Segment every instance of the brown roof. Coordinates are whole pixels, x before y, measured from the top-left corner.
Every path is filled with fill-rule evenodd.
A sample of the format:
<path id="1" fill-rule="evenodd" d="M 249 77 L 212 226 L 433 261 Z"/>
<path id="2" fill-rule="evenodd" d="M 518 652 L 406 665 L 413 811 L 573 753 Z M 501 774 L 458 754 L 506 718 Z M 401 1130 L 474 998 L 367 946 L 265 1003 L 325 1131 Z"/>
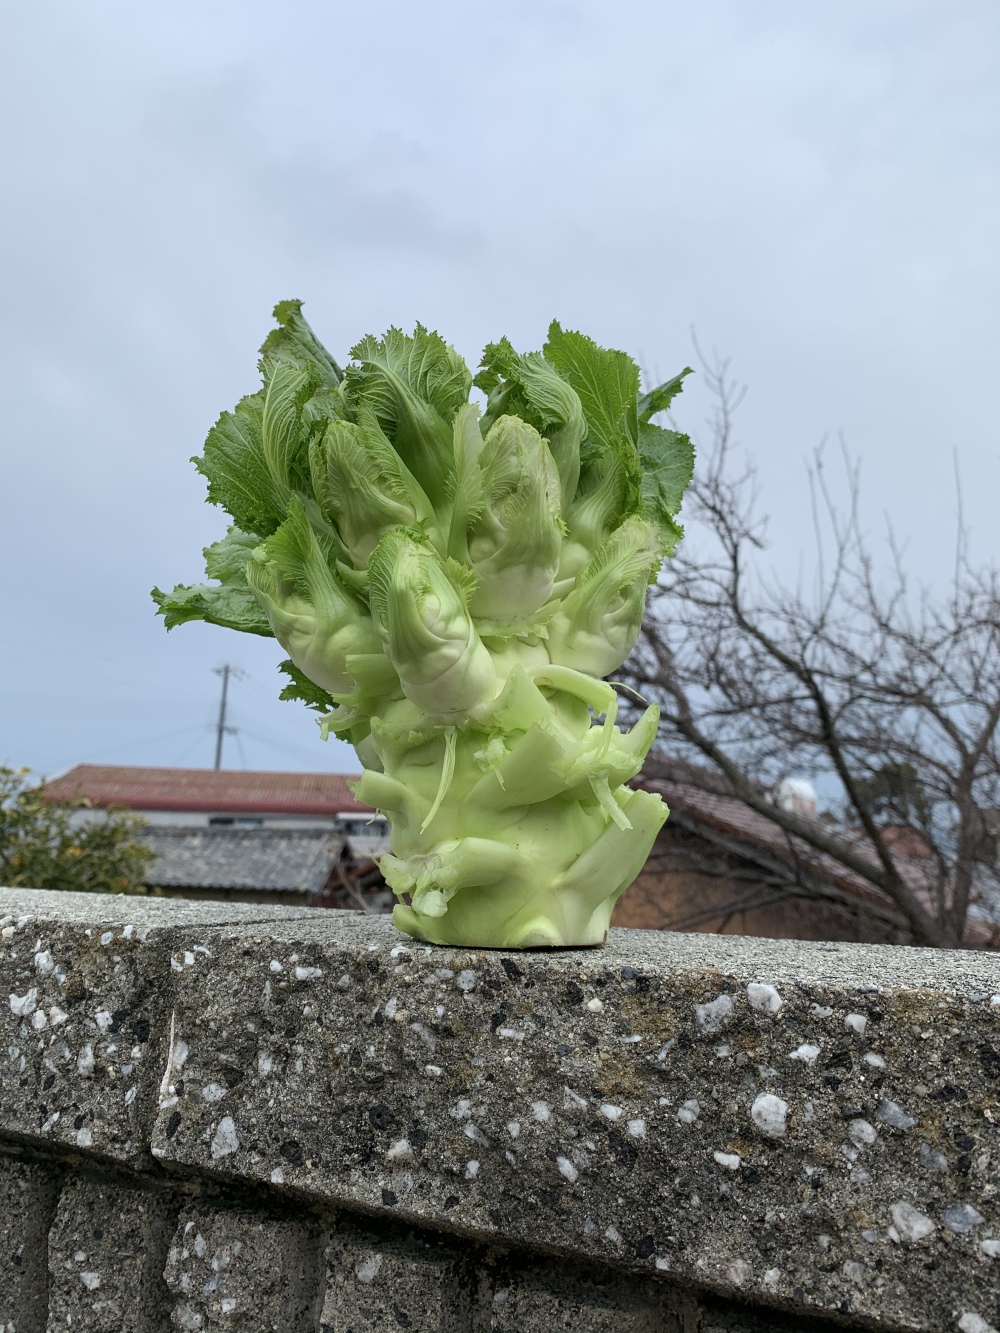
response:
<path id="1" fill-rule="evenodd" d="M 348 787 L 349 774 L 212 770 L 80 764 L 45 785 L 47 799 L 85 797 L 95 806 L 121 805 L 138 811 L 175 811 L 286 815 L 331 815 L 339 813 L 369 813 L 369 808 L 356 801 Z"/>
<path id="2" fill-rule="evenodd" d="M 871 883 L 835 859 L 783 830 L 780 826 L 736 797 L 724 776 L 685 762 L 651 756 L 636 784 L 660 794 L 674 813 L 683 813 L 696 823 L 712 829 L 748 851 L 755 849 L 845 893 L 893 912 L 898 911 L 890 899 Z M 902 878 L 916 895 L 932 910 L 930 877 L 926 865 L 926 849 L 922 847 L 919 858 L 908 855 L 913 848 L 904 840 L 898 839 L 893 855 Z M 977 920 L 972 912 L 966 927 L 966 942 L 980 948 L 995 940 L 995 927 Z M 877 864 L 873 850 L 859 834 L 842 830 L 838 836 L 854 850 Z"/>

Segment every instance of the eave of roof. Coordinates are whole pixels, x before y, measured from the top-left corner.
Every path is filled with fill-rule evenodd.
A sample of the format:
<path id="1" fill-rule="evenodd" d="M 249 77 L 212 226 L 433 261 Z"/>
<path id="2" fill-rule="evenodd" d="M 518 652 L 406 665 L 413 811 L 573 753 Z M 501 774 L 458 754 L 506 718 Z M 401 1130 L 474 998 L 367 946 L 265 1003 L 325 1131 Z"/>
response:
<path id="1" fill-rule="evenodd" d="M 46 784 L 45 794 L 49 800 L 83 797 L 99 808 L 118 804 L 139 811 L 240 814 L 291 814 L 320 816 L 341 813 L 370 814 L 370 808 L 356 801 L 347 784 L 350 776 L 342 774 L 156 768 L 82 764 Z"/>

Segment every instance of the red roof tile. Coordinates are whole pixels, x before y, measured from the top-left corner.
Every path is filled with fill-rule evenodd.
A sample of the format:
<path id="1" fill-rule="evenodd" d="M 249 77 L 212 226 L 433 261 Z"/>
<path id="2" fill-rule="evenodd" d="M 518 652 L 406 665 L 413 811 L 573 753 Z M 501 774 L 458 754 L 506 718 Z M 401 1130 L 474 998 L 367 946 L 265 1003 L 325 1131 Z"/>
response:
<path id="1" fill-rule="evenodd" d="M 120 805 L 141 811 L 176 811 L 287 815 L 330 815 L 338 813 L 367 813 L 369 808 L 356 801 L 348 788 L 348 774 L 273 772 L 140 767 L 81 764 L 46 784 L 47 799 L 85 797 L 96 806 Z"/>

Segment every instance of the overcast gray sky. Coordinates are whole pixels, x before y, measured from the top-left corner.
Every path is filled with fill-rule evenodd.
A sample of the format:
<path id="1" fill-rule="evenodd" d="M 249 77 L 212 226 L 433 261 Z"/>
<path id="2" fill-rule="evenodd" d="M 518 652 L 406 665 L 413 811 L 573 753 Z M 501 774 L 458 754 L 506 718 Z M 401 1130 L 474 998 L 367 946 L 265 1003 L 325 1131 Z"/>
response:
<path id="1" fill-rule="evenodd" d="M 691 359 L 690 330 L 728 356 L 751 389 L 740 415 L 740 437 L 758 461 L 779 564 L 794 563 L 809 541 L 803 458 L 823 435 L 842 431 L 862 464 L 872 530 L 888 510 L 922 579 L 950 558 L 956 449 L 976 556 L 999 558 L 1000 445 L 995 389 L 1000 301 L 1000 10 L 994 0 L 838 0 L 838 4 L 652 0 L 480 3 L 186 2 L 158 6 L 37 0 L 7 9 L 4 76 L 2 612 L 0 616 L 0 759 L 51 775 L 78 761 L 210 765 L 218 665 L 229 660 L 249 673 L 231 691 L 240 741 L 227 740 L 227 764 L 266 768 L 357 769 L 350 750 L 320 743 L 311 714 L 276 699 L 277 646 L 201 625 L 164 633 L 148 589 L 201 577 L 200 548 L 225 530 L 189 461 L 219 411 L 256 386 L 255 355 L 276 300 L 295 295 L 338 358 L 363 333 L 418 320 L 437 328 L 474 363 L 484 342 L 506 333 L 521 348 L 539 347 L 551 317 L 627 350 L 664 377 Z M 677 419 L 697 433 L 708 406 L 696 385 L 678 403 Z"/>

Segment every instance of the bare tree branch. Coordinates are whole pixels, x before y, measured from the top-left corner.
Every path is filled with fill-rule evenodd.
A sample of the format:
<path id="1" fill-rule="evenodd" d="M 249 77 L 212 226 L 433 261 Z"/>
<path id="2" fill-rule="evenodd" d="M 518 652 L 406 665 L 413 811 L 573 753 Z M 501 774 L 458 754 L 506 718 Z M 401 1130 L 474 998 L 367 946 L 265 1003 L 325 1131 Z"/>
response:
<path id="1" fill-rule="evenodd" d="M 789 587 L 762 568 L 766 528 L 756 509 L 757 480 L 751 467 L 736 468 L 732 420 L 745 392 L 730 378 L 728 362 L 701 358 L 714 403 L 711 446 L 688 495 L 689 537 L 651 593 L 647 622 L 619 683 L 661 704 L 661 751 L 706 762 L 748 807 L 884 896 L 888 915 L 898 912 L 914 942 L 957 947 L 965 940 L 969 910 L 996 915 L 1000 897 L 995 836 L 1000 806 L 1000 579 L 995 569 L 973 569 L 960 507 L 954 573 L 944 597 L 909 586 L 904 551 L 888 523 L 888 567 L 877 568 L 861 524 L 860 468 L 841 441 L 847 507 L 839 506 L 821 445 L 808 474 L 817 542 L 815 577 Z M 804 817 L 773 800 L 774 785 L 791 773 L 834 779 L 842 796 L 835 824 Z M 816 877 L 796 889 L 821 897 Z"/>

